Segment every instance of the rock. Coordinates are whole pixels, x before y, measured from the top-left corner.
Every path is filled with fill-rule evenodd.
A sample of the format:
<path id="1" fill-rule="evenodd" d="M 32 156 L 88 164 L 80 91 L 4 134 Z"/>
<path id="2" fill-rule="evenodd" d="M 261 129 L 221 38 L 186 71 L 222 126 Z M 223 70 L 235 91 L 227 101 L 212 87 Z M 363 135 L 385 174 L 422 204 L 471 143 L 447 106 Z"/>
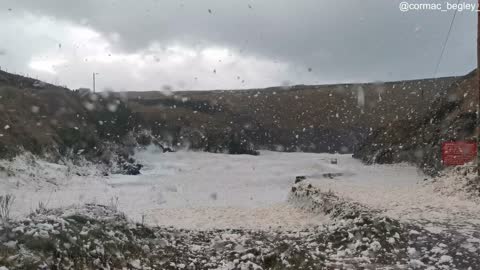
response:
<path id="1" fill-rule="evenodd" d="M 424 269 L 426 265 L 421 261 L 417 259 L 414 259 L 409 261 L 409 266 L 413 269 Z"/>
<path id="2" fill-rule="evenodd" d="M 32 86 L 36 88 L 42 89 L 45 88 L 46 84 L 44 82 L 40 81 L 35 81 Z"/>
<path id="3" fill-rule="evenodd" d="M 325 178 L 334 179 L 336 177 L 342 176 L 344 174 L 340 173 L 325 173 L 321 175 Z"/>
<path id="4" fill-rule="evenodd" d="M 306 179 L 306 176 L 296 176 L 295 183 L 298 183 Z"/>
<path id="5" fill-rule="evenodd" d="M 4 246 L 8 248 L 13 249 L 17 247 L 17 241 L 10 241 L 2 244 L 4 245 Z"/>
<path id="6" fill-rule="evenodd" d="M 49 238 L 49 233 L 47 231 L 41 230 L 38 232 L 38 237 L 46 239 L 47 238 Z"/>
<path id="7" fill-rule="evenodd" d="M 46 223 L 40 223 L 42 224 L 37 224 L 37 228 L 41 230 L 48 231 L 52 231 L 54 227 L 53 226 L 53 225 Z"/>
<path id="8" fill-rule="evenodd" d="M 140 171 L 143 166 L 143 165 L 136 163 L 138 164 L 124 164 L 123 166 L 123 170 L 125 175 L 139 175 L 140 173 Z"/>
<path id="9" fill-rule="evenodd" d="M 161 248 L 164 248 L 168 246 L 168 242 L 164 239 L 160 239 L 159 238 L 158 243 Z"/>
<path id="10" fill-rule="evenodd" d="M 451 256 L 446 255 L 442 255 L 439 260 L 438 263 L 441 264 L 448 264 L 452 263 L 453 259 Z"/>
<path id="11" fill-rule="evenodd" d="M 121 169 L 120 172 L 121 174 L 130 175 L 139 175 L 140 173 L 140 171 L 143 167 L 143 165 L 135 162 L 135 160 L 131 158 L 129 158 L 126 160 L 123 159 L 123 158 L 118 161 L 118 162 Z"/>
<path id="12" fill-rule="evenodd" d="M 140 260 L 138 259 L 132 261 L 131 262 L 130 260 L 129 265 L 135 269 L 142 269 Z"/>
<path id="13" fill-rule="evenodd" d="M 372 242 L 370 245 L 370 249 L 374 252 L 376 252 L 380 251 L 381 247 L 382 248 L 381 244 L 377 241 Z"/>
<path id="14" fill-rule="evenodd" d="M 174 152 L 174 150 L 173 150 L 169 147 L 163 147 L 163 151 L 164 153 L 169 152 Z"/>

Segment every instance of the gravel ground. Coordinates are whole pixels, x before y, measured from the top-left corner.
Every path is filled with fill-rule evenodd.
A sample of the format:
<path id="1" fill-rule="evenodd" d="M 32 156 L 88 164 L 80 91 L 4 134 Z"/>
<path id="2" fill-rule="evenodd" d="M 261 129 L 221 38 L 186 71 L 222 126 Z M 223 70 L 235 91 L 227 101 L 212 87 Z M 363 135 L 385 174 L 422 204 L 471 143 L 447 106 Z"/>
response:
<path id="1" fill-rule="evenodd" d="M 294 231 L 280 230 L 219 229 L 211 230 L 192 230 L 169 227 L 151 227 L 131 222 L 121 213 L 110 207 L 90 204 L 84 206 L 38 211 L 23 220 L 7 223 L 0 227 L 0 266 L 2 270 L 25 269 L 473 269 L 479 269 L 480 234 L 474 231 L 469 239 L 453 230 L 449 231 L 433 232 L 418 224 L 402 223 L 354 202 L 347 201 L 330 192 L 323 192 L 305 181 L 294 185 L 289 200 L 302 211 L 324 212 L 333 220 L 327 224 Z"/>

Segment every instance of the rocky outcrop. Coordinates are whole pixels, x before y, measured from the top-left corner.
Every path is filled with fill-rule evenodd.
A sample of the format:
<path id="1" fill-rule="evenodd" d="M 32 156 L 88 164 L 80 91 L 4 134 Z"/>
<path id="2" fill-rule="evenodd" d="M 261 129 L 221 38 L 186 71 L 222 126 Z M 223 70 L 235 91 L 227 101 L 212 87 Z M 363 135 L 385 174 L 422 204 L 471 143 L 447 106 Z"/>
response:
<path id="1" fill-rule="evenodd" d="M 428 174 L 435 175 L 444 168 L 441 162 L 441 142 L 458 140 L 477 141 L 477 132 L 478 85 L 477 72 L 472 72 L 451 86 L 446 93 L 438 95 L 428 109 L 429 113 L 423 116 L 402 120 L 392 121 L 386 125 L 375 130 L 355 149 L 353 156 L 369 164 L 376 163 L 384 164 L 402 162 L 414 163 Z"/>

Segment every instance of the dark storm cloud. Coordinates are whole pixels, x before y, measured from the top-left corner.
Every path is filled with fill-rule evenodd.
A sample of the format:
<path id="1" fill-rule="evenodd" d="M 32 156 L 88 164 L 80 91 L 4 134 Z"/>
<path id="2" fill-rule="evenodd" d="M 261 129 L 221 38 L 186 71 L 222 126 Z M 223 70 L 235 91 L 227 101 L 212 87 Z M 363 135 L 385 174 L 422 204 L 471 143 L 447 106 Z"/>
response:
<path id="1" fill-rule="evenodd" d="M 136 1 L 132 0 L 84 1 L 46 0 L 0 1 L 18 15 L 30 13 L 40 16 L 48 16 L 76 24 L 87 26 L 101 33 L 113 43 L 114 49 L 123 52 L 137 52 L 146 50 L 153 42 L 166 47 L 172 44 L 180 44 L 193 48 L 206 48 L 213 46 L 229 48 L 240 55 L 256 56 L 290 64 L 291 77 L 284 79 L 300 83 L 299 78 L 310 72 L 321 81 L 332 82 L 388 80 L 432 77 L 454 12 L 422 11 L 400 12 L 399 1 L 371 0 L 337 0 L 333 1 L 307 0 L 264 0 L 260 1 L 190 0 L 163 1 L 159 0 Z M 438 75 L 464 74 L 475 67 L 476 12 L 463 11 L 458 13 Z"/>

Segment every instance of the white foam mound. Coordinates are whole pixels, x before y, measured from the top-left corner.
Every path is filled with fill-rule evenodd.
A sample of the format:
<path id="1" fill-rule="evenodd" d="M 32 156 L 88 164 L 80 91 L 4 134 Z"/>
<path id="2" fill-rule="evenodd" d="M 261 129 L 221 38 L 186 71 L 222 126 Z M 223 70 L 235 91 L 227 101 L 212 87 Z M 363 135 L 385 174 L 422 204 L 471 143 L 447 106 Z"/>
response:
<path id="1" fill-rule="evenodd" d="M 152 225 L 175 226 L 181 228 L 258 228 L 281 227 L 298 228 L 324 222 L 321 217 L 294 209 L 287 201 L 296 176 L 302 175 L 323 191 L 333 190 L 339 197 L 359 203 L 373 209 L 383 209 L 388 215 L 408 220 L 424 219 L 431 220 L 448 220 L 454 218 L 480 217 L 480 206 L 474 202 L 454 197 L 439 196 L 432 185 L 418 185 L 425 177 L 412 166 L 404 164 L 367 166 L 347 155 L 300 153 L 261 152 L 260 156 L 217 154 L 198 152 L 163 153 L 150 149 L 136 154 L 135 158 L 143 165 L 142 174 L 134 176 L 118 175 L 102 176 L 97 166 L 89 163 L 72 165 L 67 162 L 56 164 L 36 159 L 26 154 L 9 161 L 1 160 L 0 193 L 12 193 L 16 198 L 12 214 L 18 217 L 30 213 L 41 204 L 51 208 L 94 203 L 114 206 L 136 221 L 144 221 Z M 338 164 L 331 164 L 335 158 Z"/>
<path id="2" fill-rule="evenodd" d="M 26 152 L 11 159 L 0 159 L 0 178 L 4 184 L 7 182 L 18 187 L 23 185 L 34 186 L 40 188 L 46 185 L 57 185 L 68 184 L 71 179 L 79 176 L 86 177 L 98 176 L 101 175 L 101 168 L 83 159 L 78 159 L 75 163 L 70 160 L 61 160 L 57 163 L 50 162 L 45 159 L 40 158 L 30 153 Z"/>
<path id="3" fill-rule="evenodd" d="M 480 202 L 480 181 L 478 178 L 477 170 L 477 166 L 472 164 L 468 164 L 464 166 L 451 167 L 447 168 L 437 177 L 429 180 L 426 184 L 432 186 L 435 191 L 445 196 L 453 197 L 457 197 L 461 199 L 465 199 L 472 200 Z M 473 186 L 476 184 L 478 186 Z"/>

